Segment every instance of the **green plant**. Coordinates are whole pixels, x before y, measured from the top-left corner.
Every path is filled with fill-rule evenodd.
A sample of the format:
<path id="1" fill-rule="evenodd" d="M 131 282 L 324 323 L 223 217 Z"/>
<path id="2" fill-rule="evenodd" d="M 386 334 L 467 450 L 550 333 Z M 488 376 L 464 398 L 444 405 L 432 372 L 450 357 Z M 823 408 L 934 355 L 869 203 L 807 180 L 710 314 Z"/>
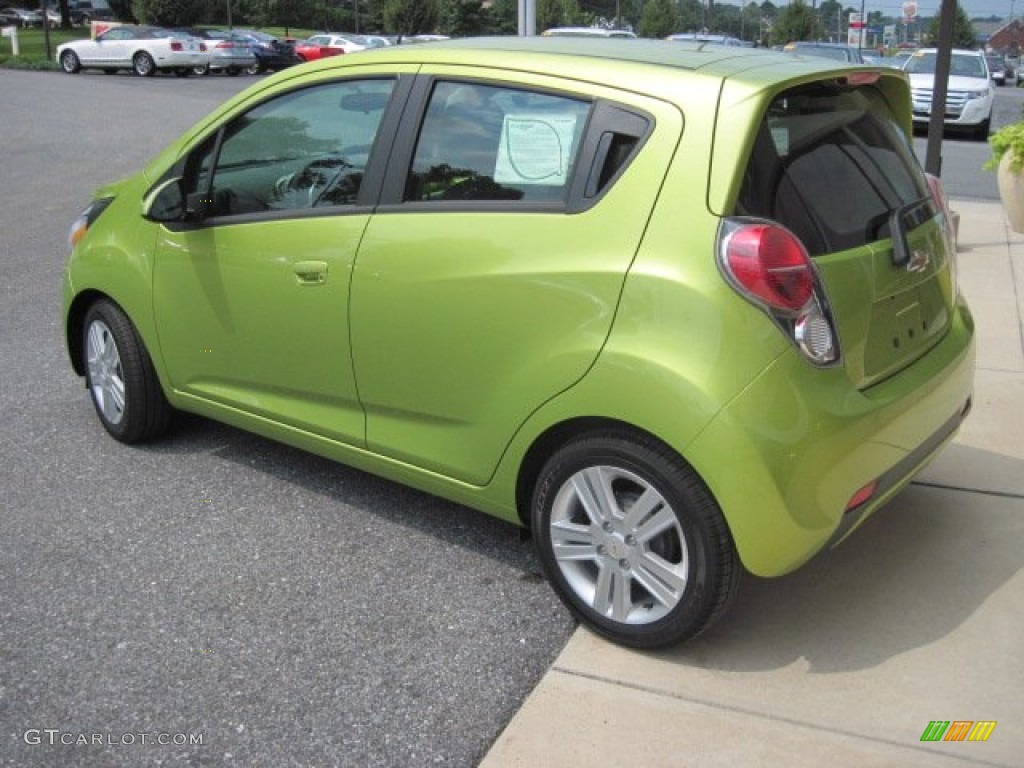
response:
<path id="1" fill-rule="evenodd" d="M 1024 167 L 1024 120 L 1006 125 L 991 134 L 988 140 L 992 148 L 992 155 L 982 168 L 986 170 L 995 170 L 1006 152 L 1011 152 L 1011 158 L 1010 169 L 1015 172 L 1021 171 Z"/>

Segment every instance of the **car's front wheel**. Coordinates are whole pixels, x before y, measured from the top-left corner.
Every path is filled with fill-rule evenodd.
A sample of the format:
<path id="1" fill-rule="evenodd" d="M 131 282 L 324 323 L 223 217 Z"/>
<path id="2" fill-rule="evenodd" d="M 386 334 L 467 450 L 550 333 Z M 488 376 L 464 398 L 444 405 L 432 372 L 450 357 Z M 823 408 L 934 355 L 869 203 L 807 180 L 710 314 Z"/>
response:
<path id="1" fill-rule="evenodd" d="M 261 65 L 258 61 L 248 66 L 244 70 L 244 72 L 249 75 L 256 75 L 260 74 L 263 70 Z"/>
<path id="2" fill-rule="evenodd" d="M 142 51 L 135 54 L 132 61 L 133 65 L 133 72 L 138 76 L 146 77 L 154 75 L 156 70 L 155 62 L 150 54 Z"/>
<path id="3" fill-rule="evenodd" d="M 100 300 L 91 306 L 84 319 L 82 346 L 87 385 L 97 414 L 102 424 L 113 437 L 122 442 L 133 443 L 155 438 L 165 430 L 170 420 L 171 409 L 165 397 L 150 357 L 135 327 L 121 309 L 110 301 Z"/>
<path id="4" fill-rule="evenodd" d="M 981 141 L 987 141 L 989 135 L 991 124 L 991 118 L 988 118 L 978 125 L 974 134 L 975 138 Z"/>
<path id="5" fill-rule="evenodd" d="M 75 52 L 71 50 L 66 50 L 61 54 L 60 63 L 63 71 L 69 74 L 74 74 L 79 72 L 81 68 L 81 64 L 79 58 Z"/>
<path id="6" fill-rule="evenodd" d="M 616 432 L 601 432 L 583 436 L 554 453 L 541 472 L 533 495 L 532 524 L 540 560 L 548 579 L 571 611 L 596 631 L 615 642 L 650 650 L 675 644 L 700 634 L 722 614 L 738 586 L 741 567 L 734 543 L 719 508 L 700 478 L 673 451 L 653 439 Z"/>

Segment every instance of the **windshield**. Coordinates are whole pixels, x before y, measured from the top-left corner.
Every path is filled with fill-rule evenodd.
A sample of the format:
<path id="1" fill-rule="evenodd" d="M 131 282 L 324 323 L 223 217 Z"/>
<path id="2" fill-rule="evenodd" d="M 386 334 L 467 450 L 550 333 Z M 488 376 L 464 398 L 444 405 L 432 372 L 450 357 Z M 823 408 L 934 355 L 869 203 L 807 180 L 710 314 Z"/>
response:
<path id="1" fill-rule="evenodd" d="M 984 78 L 988 77 L 982 57 L 978 55 L 952 53 L 950 63 L 950 75 L 968 77 Z M 935 74 L 937 54 L 933 52 L 921 52 L 909 58 L 904 68 L 907 73 L 928 74 Z"/>

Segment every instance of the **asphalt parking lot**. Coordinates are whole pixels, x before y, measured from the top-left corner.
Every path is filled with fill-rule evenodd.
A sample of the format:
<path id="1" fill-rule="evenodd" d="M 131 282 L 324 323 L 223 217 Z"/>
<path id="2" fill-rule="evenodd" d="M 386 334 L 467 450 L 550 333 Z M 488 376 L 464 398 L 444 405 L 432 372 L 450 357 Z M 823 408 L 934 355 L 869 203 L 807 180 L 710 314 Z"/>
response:
<path id="1" fill-rule="evenodd" d="M 87 394 L 67 363 L 60 330 L 59 284 L 68 225 L 99 184 L 136 172 L 172 138 L 254 78 L 153 78 L 2 71 L 0 105 L 8 147 L 0 176 L 0 349 L 4 363 L 0 441 L 0 758 L 4 766 L 138 766 L 167 764 L 265 766 L 476 765 L 566 642 L 575 626 L 539 574 L 530 543 L 520 541 L 518 529 L 474 512 L 199 418 L 181 418 L 169 439 L 145 448 L 126 448 L 107 437 L 94 416 Z"/>

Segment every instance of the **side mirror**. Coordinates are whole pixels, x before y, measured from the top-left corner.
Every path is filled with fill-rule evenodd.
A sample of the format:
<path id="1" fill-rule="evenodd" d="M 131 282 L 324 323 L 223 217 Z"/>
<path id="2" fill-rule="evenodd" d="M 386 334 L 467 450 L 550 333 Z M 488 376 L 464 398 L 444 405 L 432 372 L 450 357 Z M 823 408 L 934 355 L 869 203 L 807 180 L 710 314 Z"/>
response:
<path id="1" fill-rule="evenodd" d="M 185 216 L 186 211 L 183 181 L 181 177 L 174 177 L 154 187 L 143 200 L 142 207 L 142 215 L 151 221 L 162 222 L 181 221 Z"/>
<path id="2" fill-rule="evenodd" d="M 183 178 L 174 177 L 156 186 L 143 200 L 143 216 L 151 221 L 162 222 L 201 221 L 208 217 L 213 209 L 213 202 L 209 196 L 202 193 L 185 193 Z"/>

